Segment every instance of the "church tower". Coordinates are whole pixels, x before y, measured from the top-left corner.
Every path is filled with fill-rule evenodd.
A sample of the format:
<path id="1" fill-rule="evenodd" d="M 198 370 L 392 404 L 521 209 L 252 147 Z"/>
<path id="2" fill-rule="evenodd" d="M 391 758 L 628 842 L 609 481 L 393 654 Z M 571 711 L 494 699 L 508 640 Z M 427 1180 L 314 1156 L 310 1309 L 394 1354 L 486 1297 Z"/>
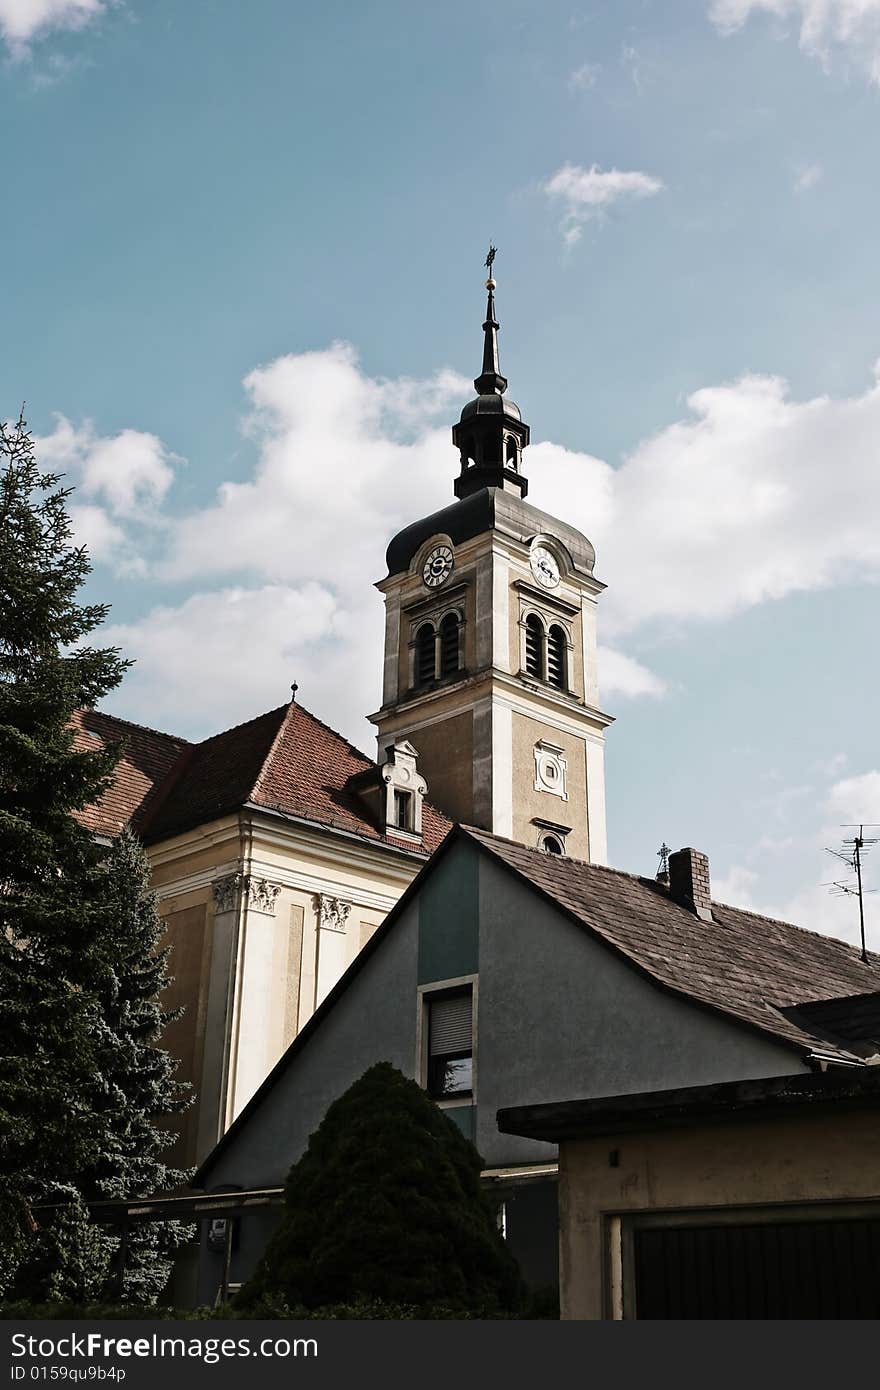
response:
<path id="1" fill-rule="evenodd" d="M 406 741 L 418 752 L 418 770 L 427 782 L 430 800 L 454 820 L 471 823 L 529 845 L 601 863 L 605 861 L 604 730 L 612 720 L 598 708 L 596 656 L 596 603 L 605 586 L 594 575 L 595 549 L 579 530 L 529 505 L 522 457 L 531 434 L 500 373 L 491 249 L 482 369 L 474 384 L 478 396 L 466 405 L 451 433 L 461 459 L 453 504 L 399 532 L 387 549 L 388 576 L 376 585 L 386 598 L 383 705 L 370 719 L 377 725 L 380 761 L 387 747 Z"/>

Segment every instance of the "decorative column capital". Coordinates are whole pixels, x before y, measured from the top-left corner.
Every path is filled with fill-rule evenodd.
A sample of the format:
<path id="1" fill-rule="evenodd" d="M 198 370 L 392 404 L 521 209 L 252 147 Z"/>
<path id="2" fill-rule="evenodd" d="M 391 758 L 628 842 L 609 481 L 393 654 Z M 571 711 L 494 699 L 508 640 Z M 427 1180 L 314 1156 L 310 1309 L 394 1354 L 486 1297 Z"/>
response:
<path id="1" fill-rule="evenodd" d="M 269 915 L 275 916 L 276 900 L 281 891 L 281 886 L 265 878 L 253 877 L 237 872 L 212 882 L 215 915 L 224 912 L 234 910 L 240 892 L 244 897 L 248 908 Z"/>
<path id="2" fill-rule="evenodd" d="M 352 903 L 337 897 L 325 894 L 315 894 L 313 899 L 319 928 L 345 933 L 348 919 L 352 909 Z"/>

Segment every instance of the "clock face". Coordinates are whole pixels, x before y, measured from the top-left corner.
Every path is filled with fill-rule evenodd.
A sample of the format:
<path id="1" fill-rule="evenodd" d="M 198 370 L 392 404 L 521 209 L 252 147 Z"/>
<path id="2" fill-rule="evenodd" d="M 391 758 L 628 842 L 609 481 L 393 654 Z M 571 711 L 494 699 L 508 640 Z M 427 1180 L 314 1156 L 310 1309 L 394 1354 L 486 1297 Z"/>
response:
<path id="1" fill-rule="evenodd" d="M 543 546 L 536 546 L 531 553 L 530 562 L 533 575 L 539 584 L 548 589 L 556 587 L 560 581 L 560 572 L 558 562 L 550 550 Z"/>
<path id="2" fill-rule="evenodd" d="M 437 587 L 446 581 L 451 574 L 454 566 L 454 559 L 452 549 L 445 544 L 434 548 L 427 557 L 424 564 L 422 575 L 424 584 L 429 587 Z"/>

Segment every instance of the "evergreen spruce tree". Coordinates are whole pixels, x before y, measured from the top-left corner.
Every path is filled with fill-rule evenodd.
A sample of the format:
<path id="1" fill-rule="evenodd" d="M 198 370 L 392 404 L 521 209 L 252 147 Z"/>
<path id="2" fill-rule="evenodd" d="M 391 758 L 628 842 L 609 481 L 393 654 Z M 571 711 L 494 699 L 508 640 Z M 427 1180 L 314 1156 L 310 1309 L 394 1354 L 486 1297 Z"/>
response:
<path id="1" fill-rule="evenodd" d="M 134 836 L 125 829 L 108 851 L 99 888 L 112 971 L 105 978 L 99 997 L 100 1014 L 93 1108 L 105 1140 L 100 1158 L 80 1178 L 80 1189 L 88 1199 L 129 1199 L 172 1190 L 186 1181 L 191 1174 L 167 1165 L 164 1154 L 175 1138 L 166 1122 L 191 1103 L 190 1091 L 174 1078 L 178 1063 L 158 1045 L 163 1029 L 176 1015 L 163 1010 L 159 999 L 168 982 L 168 949 L 160 949 L 163 927 L 150 886 L 149 861 Z M 190 1235 L 190 1228 L 177 1222 L 136 1224 L 128 1232 L 122 1283 L 114 1278 L 112 1292 L 124 1302 L 152 1302 L 167 1284 L 173 1254 Z"/>
<path id="2" fill-rule="evenodd" d="M 95 939 L 95 910 L 84 888 L 99 865 L 102 849 L 73 815 L 100 795 L 113 771 L 118 754 L 107 749 L 75 750 L 69 724 L 76 708 L 93 705 L 120 682 L 125 665 L 116 649 L 96 649 L 83 642 L 105 617 L 106 607 L 79 603 L 77 594 L 91 568 L 85 550 L 72 544 L 65 492 L 56 475 L 42 475 L 23 419 L 0 430 L 0 886 L 0 1195 L 2 1201 L 0 1277 L 8 1282 L 22 1252 L 34 1238 L 33 1202 L 75 1198 L 74 1175 L 96 1158 L 100 1142 L 86 1098 L 93 1073 L 99 1012 L 94 992 L 107 971 Z"/>
<path id="3" fill-rule="evenodd" d="M 115 1240 L 90 1224 L 83 1201 L 98 1195 L 143 1195 L 164 1177 L 154 1122 L 164 1107 L 175 1108 L 168 1059 L 153 1044 L 162 1017 L 144 993 L 164 980 L 165 958 L 157 954 L 154 908 L 144 896 L 144 867 L 129 839 L 109 851 L 76 818 L 108 785 L 119 757 L 119 748 L 76 749 L 70 723 L 76 709 L 92 707 L 119 684 L 127 664 L 115 648 L 92 647 L 87 640 L 106 616 L 107 605 L 82 603 L 78 593 L 91 569 L 86 551 L 73 543 L 64 490 L 57 475 L 41 474 L 25 422 L 0 427 L 0 1297 L 91 1298 L 106 1286 Z M 149 1297 L 165 1265 L 161 1248 L 155 1261 L 145 1254 L 139 1287 Z M 56 1217 L 35 1216 L 36 1206 L 59 1203 Z"/>
<path id="4" fill-rule="evenodd" d="M 286 1180 L 284 1218 L 250 1283 L 240 1293 L 235 1304 L 247 1310 L 263 1302 L 313 1308 L 365 1300 L 412 1307 L 428 1318 L 437 1307 L 489 1317 L 515 1308 L 520 1294 L 519 1271 L 497 1228 L 494 1210 L 481 1182 L 482 1160 L 473 1145 L 417 1084 L 386 1063 L 375 1064 L 332 1105 Z"/>

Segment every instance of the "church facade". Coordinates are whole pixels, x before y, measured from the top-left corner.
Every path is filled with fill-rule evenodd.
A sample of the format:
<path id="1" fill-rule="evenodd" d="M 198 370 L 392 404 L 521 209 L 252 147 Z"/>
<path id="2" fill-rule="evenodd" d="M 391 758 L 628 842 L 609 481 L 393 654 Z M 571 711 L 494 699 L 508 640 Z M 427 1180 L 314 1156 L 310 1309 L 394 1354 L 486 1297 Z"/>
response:
<path id="1" fill-rule="evenodd" d="M 464 822 L 552 853 L 603 864 L 606 856 L 603 754 L 608 717 L 598 707 L 596 607 L 604 587 L 594 574 L 594 547 L 576 528 L 529 505 L 522 457 L 530 434 L 500 372 L 493 280 L 489 278 L 481 373 L 452 433 L 460 462 L 452 505 L 403 529 L 387 547 L 387 576 L 378 582 L 386 610 L 382 705 L 371 717 L 377 728 L 379 761 L 370 759 L 294 701 L 196 744 L 94 711 L 82 712 L 77 732 L 80 741 L 122 742 L 124 751 L 114 784 L 86 819 L 96 834 L 110 836 L 129 823 L 147 848 L 172 956 L 167 1007 L 184 1010 L 165 1035 L 197 1097 L 183 1118 L 178 1158 L 198 1163 L 212 1150 L 456 822 Z"/>

